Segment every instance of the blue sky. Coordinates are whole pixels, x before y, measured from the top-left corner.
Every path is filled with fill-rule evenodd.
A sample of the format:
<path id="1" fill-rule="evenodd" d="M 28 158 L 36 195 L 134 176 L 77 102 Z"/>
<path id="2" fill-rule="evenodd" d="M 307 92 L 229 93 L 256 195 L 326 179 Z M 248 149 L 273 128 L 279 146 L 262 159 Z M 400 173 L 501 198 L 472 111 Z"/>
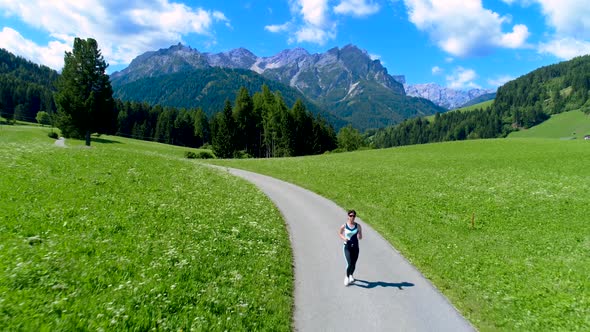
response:
<path id="1" fill-rule="evenodd" d="M 228 0 L 221 1 L 173 0 L 62 0 L 58 1 L 36 0 L 0 0 L 0 47 L 30 60 L 58 70 L 62 69 L 64 52 L 72 49 L 74 37 L 95 38 L 109 66 L 109 73 L 125 68 L 133 58 L 145 52 L 165 48 L 180 42 L 202 52 L 219 53 L 243 46 L 261 57 L 274 55 L 285 49 L 303 47 L 311 53 L 321 53 L 333 48 L 353 44 L 367 51 L 374 59 L 379 59 L 392 75 L 405 75 L 409 84 L 434 82 L 447 87 L 458 89 L 482 88 L 491 89 L 542 66 L 590 53 L 590 8 L 585 1 L 577 0 L 332 0 Z"/>

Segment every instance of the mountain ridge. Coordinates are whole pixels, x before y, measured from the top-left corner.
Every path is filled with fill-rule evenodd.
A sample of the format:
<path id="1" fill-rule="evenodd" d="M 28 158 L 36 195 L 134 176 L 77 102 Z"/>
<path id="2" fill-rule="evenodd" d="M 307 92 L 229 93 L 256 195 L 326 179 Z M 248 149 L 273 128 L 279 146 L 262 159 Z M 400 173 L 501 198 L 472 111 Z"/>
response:
<path id="1" fill-rule="evenodd" d="M 420 84 L 405 84 L 404 86 L 407 95 L 412 96 L 425 98 L 440 106 L 444 107 L 450 110 L 462 107 L 475 99 L 485 95 L 490 95 L 488 99 L 483 100 L 479 100 L 479 102 L 493 99 L 492 93 L 493 94 L 497 91 L 493 89 L 483 89 L 475 88 L 467 90 L 457 90 L 441 86 L 435 83 L 424 83 Z"/>
<path id="2" fill-rule="evenodd" d="M 114 89 L 144 77 L 155 77 L 179 72 L 216 67 L 251 70 L 269 79 L 280 82 L 296 89 L 309 99 L 336 116 L 354 124 L 359 129 L 377 128 L 396 124 L 409 117 L 434 114 L 446 110 L 429 101 L 407 97 L 403 85 L 393 76 L 389 75 L 386 68 L 381 65 L 380 61 L 371 59 L 368 53 L 351 44 L 341 48 L 335 47 L 324 53 L 311 54 L 302 48 L 287 49 L 268 57 L 258 57 L 247 49 L 241 48 L 219 53 L 202 53 L 197 50 L 179 43 L 168 48 L 144 53 L 133 60 L 127 68 L 111 75 Z"/>

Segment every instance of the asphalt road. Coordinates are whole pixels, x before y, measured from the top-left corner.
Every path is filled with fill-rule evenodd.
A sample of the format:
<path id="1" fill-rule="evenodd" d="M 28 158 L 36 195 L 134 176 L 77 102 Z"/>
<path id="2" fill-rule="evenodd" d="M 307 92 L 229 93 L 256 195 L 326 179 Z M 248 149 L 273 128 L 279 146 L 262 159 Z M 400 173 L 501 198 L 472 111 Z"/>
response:
<path id="1" fill-rule="evenodd" d="M 342 241 L 337 235 L 339 227 L 346 221 L 346 210 L 333 202 L 307 190 L 277 179 L 246 171 L 228 168 L 222 168 L 253 183 L 270 198 L 281 212 L 287 224 L 293 250 L 295 277 L 295 290 L 294 327 L 298 331 L 474 331 L 474 329 L 436 289 L 384 239 L 362 220 L 363 211 L 358 211 L 357 221 L 363 226 L 363 238 L 360 242 L 360 254 L 355 274 L 356 282 L 346 288 L 343 283 L 346 265 L 342 249 Z"/>

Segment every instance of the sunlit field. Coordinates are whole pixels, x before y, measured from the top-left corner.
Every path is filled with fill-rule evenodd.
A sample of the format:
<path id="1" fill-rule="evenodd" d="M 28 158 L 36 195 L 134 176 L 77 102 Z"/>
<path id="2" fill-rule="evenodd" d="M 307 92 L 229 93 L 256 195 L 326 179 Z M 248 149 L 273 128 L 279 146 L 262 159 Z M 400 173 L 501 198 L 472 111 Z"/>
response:
<path id="1" fill-rule="evenodd" d="M 2 125 L 0 132 L 0 331 L 65 331 L 82 330 L 105 331 L 123 330 L 222 331 L 287 331 L 291 329 L 293 277 L 288 234 L 280 214 L 267 198 L 247 182 L 216 171 L 184 158 L 184 148 L 107 136 L 94 138 L 90 148 L 85 148 L 82 141 L 66 140 L 66 148 L 57 147 L 47 134 L 51 129 Z"/>
<path id="2" fill-rule="evenodd" d="M 483 331 L 590 331 L 590 207 L 588 195 L 590 191 L 590 142 L 581 140 L 497 139 L 443 143 L 307 157 L 259 160 L 216 160 L 211 162 L 267 174 L 300 185 L 333 200 L 343 207 L 355 208 L 364 221 L 374 227 L 428 277 L 476 327 Z M 396 280 L 394 276 L 383 276 L 389 280 Z"/>
<path id="3" fill-rule="evenodd" d="M 549 119 L 538 125 L 529 129 L 513 132 L 508 136 L 511 138 L 544 138 L 569 139 L 584 139 L 584 135 L 590 135 L 590 115 L 586 114 L 579 110 L 575 110 L 554 115 Z"/>

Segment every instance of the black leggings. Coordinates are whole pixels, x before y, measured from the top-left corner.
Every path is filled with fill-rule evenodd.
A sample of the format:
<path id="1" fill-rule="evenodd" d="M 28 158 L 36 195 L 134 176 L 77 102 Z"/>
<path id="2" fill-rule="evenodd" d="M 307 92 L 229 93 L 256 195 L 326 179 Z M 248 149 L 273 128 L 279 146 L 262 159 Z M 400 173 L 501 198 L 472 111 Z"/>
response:
<path id="1" fill-rule="evenodd" d="M 347 268 L 346 273 L 347 277 L 353 274 L 355 270 L 359 254 L 359 250 L 358 246 L 355 248 L 349 248 L 345 245 L 343 251 L 344 249 L 344 254 L 347 264 Z"/>

